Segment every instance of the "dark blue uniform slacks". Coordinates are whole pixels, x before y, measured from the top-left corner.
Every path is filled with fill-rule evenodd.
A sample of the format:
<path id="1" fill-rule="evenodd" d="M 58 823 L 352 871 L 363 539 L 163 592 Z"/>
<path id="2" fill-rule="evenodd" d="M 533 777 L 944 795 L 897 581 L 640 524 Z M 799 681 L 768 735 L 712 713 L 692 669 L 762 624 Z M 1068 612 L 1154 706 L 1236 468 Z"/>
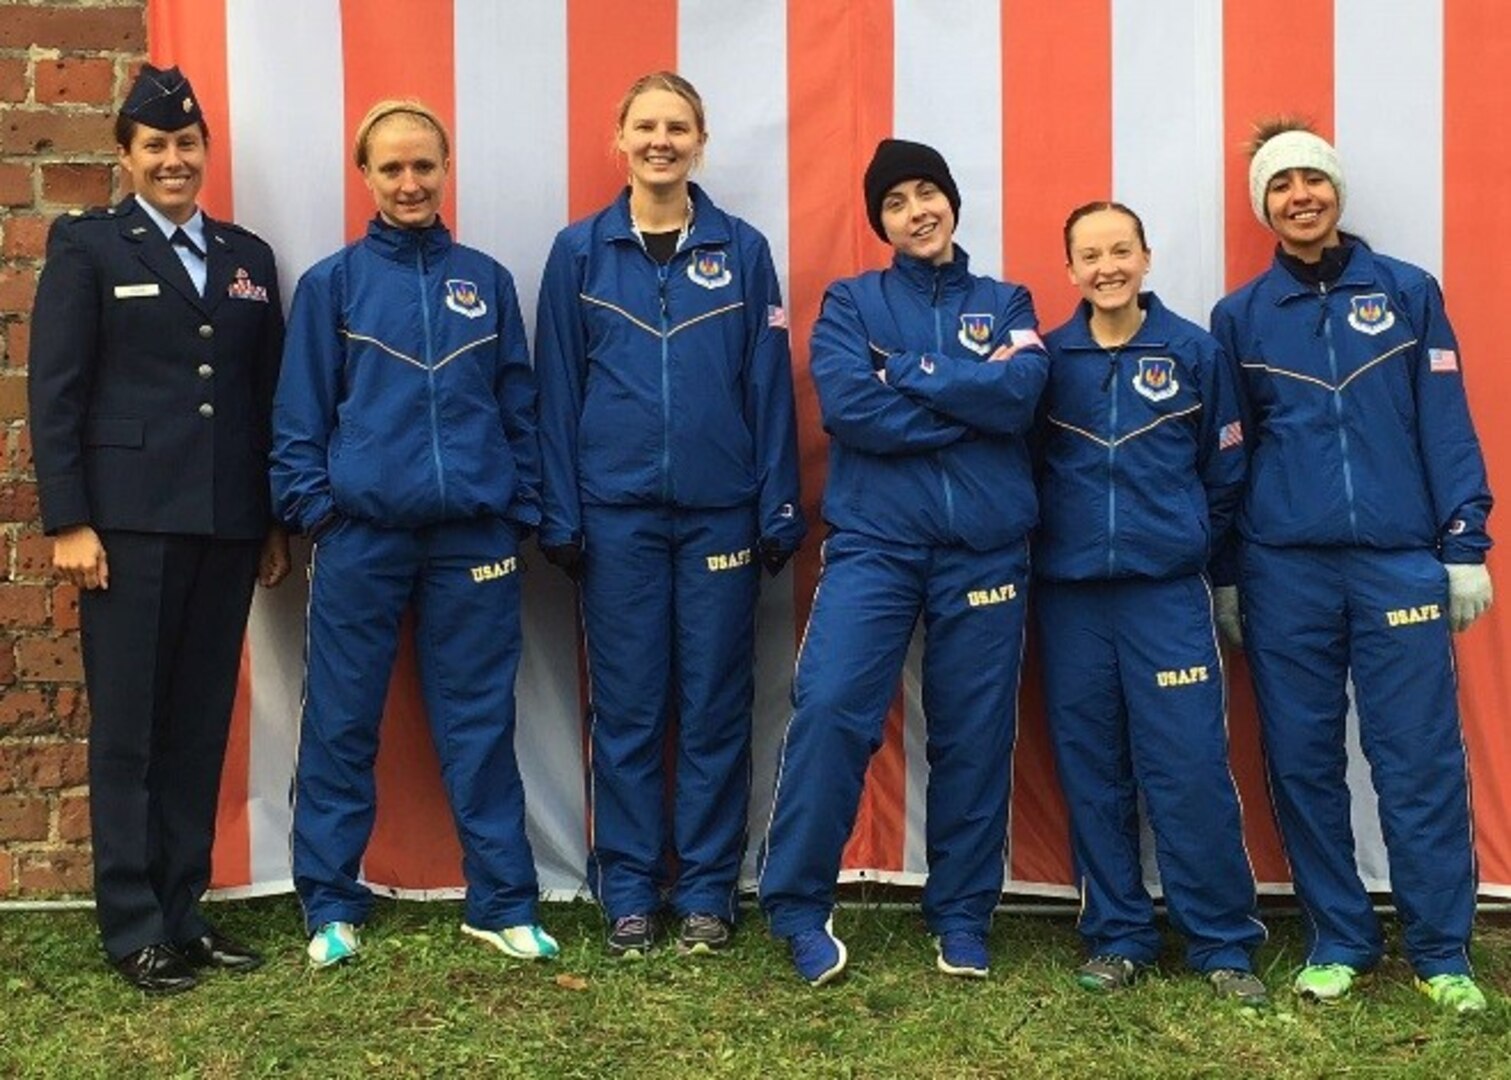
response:
<path id="1" fill-rule="evenodd" d="M 113 960 L 158 942 L 186 942 L 208 931 L 196 903 L 209 883 L 217 799 L 244 634 L 261 543 L 166 534 L 108 531 L 101 533 L 110 569 L 109 590 L 82 590 L 80 596 L 82 651 L 91 704 L 89 755 L 96 905 L 105 950 Z"/>

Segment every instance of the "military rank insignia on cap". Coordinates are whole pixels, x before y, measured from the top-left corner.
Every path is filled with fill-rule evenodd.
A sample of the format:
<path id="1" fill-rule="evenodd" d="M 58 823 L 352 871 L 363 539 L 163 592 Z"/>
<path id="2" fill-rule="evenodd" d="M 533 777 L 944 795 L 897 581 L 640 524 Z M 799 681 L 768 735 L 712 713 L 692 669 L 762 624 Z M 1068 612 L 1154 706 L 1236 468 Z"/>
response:
<path id="1" fill-rule="evenodd" d="M 163 131 L 175 131 L 202 121 L 203 115 L 190 83 L 176 66 L 163 70 L 148 64 L 144 64 L 122 107 L 122 114 L 135 121 Z"/>

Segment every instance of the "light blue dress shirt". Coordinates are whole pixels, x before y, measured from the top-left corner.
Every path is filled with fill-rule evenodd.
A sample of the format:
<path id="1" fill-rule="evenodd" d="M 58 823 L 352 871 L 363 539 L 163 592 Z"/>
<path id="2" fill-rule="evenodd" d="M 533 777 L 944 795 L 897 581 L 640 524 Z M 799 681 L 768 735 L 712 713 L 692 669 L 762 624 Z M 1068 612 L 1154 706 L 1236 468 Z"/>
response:
<path id="1" fill-rule="evenodd" d="M 175 231 L 181 227 L 193 243 L 204 253 L 208 251 L 203 212 L 197 208 L 191 218 L 181 226 L 176 225 L 144 199 L 138 198 L 137 203 L 170 241 Z M 183 265 L 199 294 L 204 295 L 207 279 L 207 261 L 205 256 L 201 256 L 181 245 L 172 245 L 175 253 Z"/>

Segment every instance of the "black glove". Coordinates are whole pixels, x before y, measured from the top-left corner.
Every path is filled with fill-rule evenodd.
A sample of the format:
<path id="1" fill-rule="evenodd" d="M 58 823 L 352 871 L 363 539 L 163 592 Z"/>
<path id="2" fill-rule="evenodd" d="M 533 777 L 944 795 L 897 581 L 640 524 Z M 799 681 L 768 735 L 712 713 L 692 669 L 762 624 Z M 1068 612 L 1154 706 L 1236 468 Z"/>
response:
<path id="1" fill-rule="evenodd" d="M 775 538 L 765 537 L 758 541 L 758 556 L 762 564 L 771 576 L 777 576 L 795 553 L 795 548 L 787 547 Z"/>
<path id="2" fill-rule="evenodd" d="M 581 583 L 585 569 L 585 554 L 580 540 L 558 545 L 541 545 L 541 551 L 547 561 L 561 570 L 574 582 Z"/>

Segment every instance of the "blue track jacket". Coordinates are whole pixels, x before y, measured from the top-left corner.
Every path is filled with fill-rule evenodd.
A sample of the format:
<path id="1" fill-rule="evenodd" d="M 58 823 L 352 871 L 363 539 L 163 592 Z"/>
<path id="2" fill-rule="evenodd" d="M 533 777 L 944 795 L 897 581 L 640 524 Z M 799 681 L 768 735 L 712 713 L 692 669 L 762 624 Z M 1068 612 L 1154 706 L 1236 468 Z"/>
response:
<path id="1" fill-rule="evenodd" d="M 828 288 L 812 340 L 811 368 L 831 446 L 823 515 L 834 526 L 891 541 L 992 550 L 1023 538 L 1033 526 L 1038 512 L 1026 439 L 1049 370 L 1030 296 L 1024 287 L 970 274 L 966 253 L 957 246 L 953 261 L 937 267 L 902 254 L 895 255 L 891 268 L 836 282 Z M 1030 342 L 1008 362 L 985 362 L 1000 344 Z"/>
<path id="2" fill-rule="evenodd" d="M 1035 552 L 1035 571 L 1042 578 L 1074 581 L 1134 577 L 1164 579 L 1202 572 L 1230 527 L 1242 489 L 1245 465 L 1238 408 L 1230 363 L 1211 334 L 1167 309 L 1153 293 L 1144 293 L 1138 300 L 1147 313 L 1143 325 L 1129 342 L 1111 351 L 1097 344 L 1089 328 L 1090 305 L 1084 300 L 1070 320 L 1046 336 L 1051 371 L 1042 404 L 1040 487 L 1042 523 Z"/>
<path id="3" fill-rule="evenodd" d="M 1491 542 L 1485 528 L 1492 503 L 1483 458 L 1468 409 L 1460 355 L 1437 282 L 1419 267 L 1377 254 L 1354 239 L 1352 253 L 1338 281 L 1320 291 L 1297 280 L 1277 259 L 1267 272 L 1218 302 L 1212 314 L 1212 332 L 1241 370 L 1239 386 L 1249 464 L 1249 483 L 1237 524 L 1242 538 L 1267 545 L 1359 546 L 1383 549 L 1434 548 L 1445 563 L 1482 563 Z"/>
<path id="4" fill-rule="evenodd" d="M 666 506 L 695 509 L 756 505 L 761 537 L 795 550 L 806 531 L 800 506 L 795 413 L 786 317 L 767 241 L 752 226 L 719 210 L 699 187 L 690 185 L 694 213 L 686 239 L 668 265 L 660 266 L 645 250 L 631 223 L 628 189 L 608 208 L 569 226 L 558 235 L 547 263 L 539 301 L 536 344 L 544 457 L 544 515 L 540 538 L 543 547 L 581 540 L 581 504 Z"/>
<path id="5" fill-rule="evenodd" d="M 386 527 L 407 528 L 490 515 L 506 517 L 523 531 L 539 523 L 539 452 L 535 418 L 535 383 L 513 281 L 502 265 L 480 252 L 454 243 L 441 223 L 422 230 L 393 228 L 375 217 L 364 238 L 314 265 L 301 278 L 294 297 L 274 408 L 273 493 L 278 514 L 290 525 L 308 532 L 334 512 Z"/>

